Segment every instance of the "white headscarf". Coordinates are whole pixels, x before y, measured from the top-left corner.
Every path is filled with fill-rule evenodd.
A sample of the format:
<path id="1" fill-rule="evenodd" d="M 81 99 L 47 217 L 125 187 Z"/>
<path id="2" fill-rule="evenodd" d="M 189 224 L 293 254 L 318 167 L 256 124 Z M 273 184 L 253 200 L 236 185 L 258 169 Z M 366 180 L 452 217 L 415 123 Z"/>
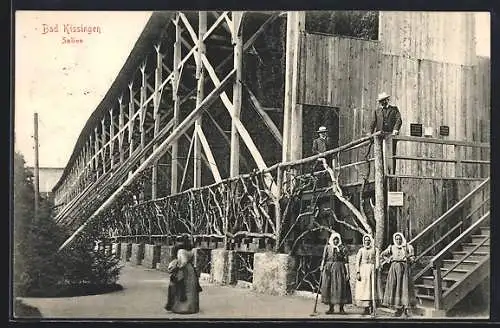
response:
<path id="1" fill-rule="evenodd" d="M 177 258 L 179 267 L 182 267 L 192 260 L 193 254 L 192 252 L 185 249 L 179 249 L 177 254 Z"/>
<path id="2" fill-rule="evenodd" d="M 369 249 L 373 247 L 374 241 L 374 240 L 372 236 L 368 234 L 364 234 L 362 240 L 362 244 L 364 248 Z M 365 238 L 369 238 L 370 242 L 370 245 L 368 247 L 364 244 Z"/>
<path id="3" fill-rule="evenodd" d="M 342 244 L 342 240 L 340 235 L 339 233 L 334 231 L 330 236 L 329 239 L 328 244 L 332 246 L 338 250 L 340 245 Z M 338 245 L 334 245 L 333 240 L 336 238 L 338 238 L 339 242 Z"/>
<path id="4" fill-rule="evenodd" d="M 399 232 L 397 232 L 393 234 L 393 243 L 396 247 L 400 248 L 405 247 L 407 243 L 405 238 L 403 234 Z M 399 235 L 401 237 L 402 241 L 401 245 L 397 245 L 396 240 L 396 236 L 398 236 Z"/>

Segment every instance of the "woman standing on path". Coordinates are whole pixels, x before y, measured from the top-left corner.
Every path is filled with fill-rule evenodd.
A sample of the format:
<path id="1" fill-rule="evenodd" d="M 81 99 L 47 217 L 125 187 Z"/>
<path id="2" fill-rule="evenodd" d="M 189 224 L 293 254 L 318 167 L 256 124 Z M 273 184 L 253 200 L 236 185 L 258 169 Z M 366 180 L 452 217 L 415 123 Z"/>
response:
<path id="1" fill-rule="evenodd" d="M 355 299 L 358 306 L 364 307 L 364 314 L 372 314 L 373 310 L 374 292 L 376 290 L 374 284 L 376 280 L 376 271 L 379 266 L 379 250 L 374 245 L 373 238 L 369 235 L 363 235 L 363 246 L 359 250 L 356 257 L 356 278 Z"/>
<path id="2" fill-rule="evenodd" d="M 415 299 L 413 285 L 410 273 L 410 264 L 414 262 L 415 258 L 413 246 L 406 243 L 406 240 L 402 233 L 398 232 L 393 235 L 393 244 L 388 246 L 388 248 L 379 255 L 390 263 L 383 301 L 383 305 L 396 309 L 395 316 L 400 316 L 404 313 L 408 316 L 408 307 L 415 304 Z"/>
<path id="3" fill-rule="evenodd" d="M 199 313 L 199 293 L 201 290 L 197 274 L 193 265 L 193 253 L 185 249 L 179 249 L 177 255 L 177 259 L 169 263 L 168 270 L 170 276 L 170 280 L 168 296 L 168 301 L 165 309 L 170 310 L 175 313 L 186 314 Z"/>
<path id="4" fill-rule="evenodd" d="M 322 275 L 321 294 L 322 302 L 329 305 L 329 310 L 325 313 L 330 314 L 334 314 L 334 305 L 339 304 L 339 314 L 345 314 L 344 305 L 352 303 L 352 297 L 349 278 L 348 256 L 346 247 L 342 244 L 340 234 L 333 232 L 330 237 L 328 244 L 325 248 L 320 268 Z"/>

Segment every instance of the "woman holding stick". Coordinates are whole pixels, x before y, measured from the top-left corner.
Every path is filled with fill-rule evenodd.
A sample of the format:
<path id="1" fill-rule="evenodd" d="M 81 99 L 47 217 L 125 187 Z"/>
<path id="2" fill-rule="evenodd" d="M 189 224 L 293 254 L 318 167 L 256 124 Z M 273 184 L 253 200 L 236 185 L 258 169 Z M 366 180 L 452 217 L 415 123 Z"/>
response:
<path id="1" fill-rule="evenodd" d="M 414 250 L 412 245 L 406 243 L 406 240 L 402 233 L 398 232 L 393 235 L 393 244 L 388 246 L 388 248 L 381 253 L 380 256 L 390 263 L 383 300 L 383 305 L 393 308 L 396 310 L 395 316 L 401 316 L 403 313 L 408 314 L 408 307 L 415 304 L 415 300 L 413 286 L 411 279 L 410 270 L 409 266 L 413 263 L 415 259 Z"/>
<path id="2" fill-rule="evenodd" d="M 328 244 L 324 251 L 320 269 L 322 273 L 321 293 L 322 303 L 329 305 L 329 309 L 325 314 L 334 314 L 334 305 L 338 304 L 340 314 L 345 314 L 344 305 L 352 303 L 352 297 L 349 278 L 348 256 L 346 247 L 342 243 L 340 235 L 336 232 L 333 232 L 330 237 Z"/>
<path id="3" fill-rule="evenodd" d="M 365 315 L 373 313 L 376 299 L 375 298 L 375 292 L 376 271 L 379 267 L 379 250 L 374 245 L 373 238 L 367 234 L 363 236 L 363 246 L 359 250 L 356 257 L 356 278 L 355 299 L 358 306 L 364 307 L 364 313 Z"/>

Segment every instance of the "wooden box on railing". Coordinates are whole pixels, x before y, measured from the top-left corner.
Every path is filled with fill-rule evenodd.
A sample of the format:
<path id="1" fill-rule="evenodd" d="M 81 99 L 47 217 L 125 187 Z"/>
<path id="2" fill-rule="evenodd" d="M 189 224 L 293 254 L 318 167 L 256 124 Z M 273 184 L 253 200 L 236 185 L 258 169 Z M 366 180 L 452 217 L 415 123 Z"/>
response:
<path id="1" fill-rule="evenodd" d="M 209 248 L 212 249 L 216 249 L 217 247 L 217 240 L 211 239 L 209 243 Z"/>
<path id="2" fill-rule="evenodd" d="M 202 240 L 200 243 L 200 248 L 203 248 L 208 249 L 209 247 L 209 242 L 205 240 Z"/>

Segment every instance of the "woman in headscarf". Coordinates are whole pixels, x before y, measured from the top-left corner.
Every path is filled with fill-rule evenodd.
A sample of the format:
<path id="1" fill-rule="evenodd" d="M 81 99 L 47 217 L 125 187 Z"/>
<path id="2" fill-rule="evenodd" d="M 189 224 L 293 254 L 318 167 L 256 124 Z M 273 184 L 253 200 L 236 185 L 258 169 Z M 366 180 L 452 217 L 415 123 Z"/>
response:
<path id="1" fill-rule="evenodd" d="M 177 259 L 170 262 L 167 270 L 170 275 L 170 281 L 168 293 L 168 300 L 165 309 L 176 313 L 184 314 L 199 313 L 199 293 L 201 290 L 197 274 L 193 265 L 193 253 L 185 249 L 179 249 L 177 255 Z"/>
<path id="2" fill-rule="evenodd" d="M 379 266 L 379 250 L 374 245 L 373 238 L 367 234 L 362 237 L 363 245 L 359 250 L 356 257 L 356 276 L 355 299 L 358 306 L 364 307 L 364 314 L 371 314 L 373 311 L 373 302 L 376 294 L 375 289 L 375 285 L 376 278 L 375 273 Z"/>
<path id="3" fill-rule="evenodd" d="M 342 243 L 340 235 L 336 232 L 333 232 L 329 239 L 328 245 L 325 247 L 320 269 L 322 273 L 321 296 L 323 304 L 329 304 L 329 310 L 325 313 L 333 315 L 335 303 L 339 305 L 339 313 L 345 314 L 344 305 L 352 303 L 352 297 L 349 278 L 348 256 L 346 247 Z"/>
<path id="4" fill-rule="evenodd" d="M 404 313 L 408 316 L 408 307 L 415 304 L 413 285 L 410 272 L 410 266 L 415 260 L 414 250 L 411 244 L 407 244 L 406 240 L 402 233 L 398 232 L 393 235 L 393 244 L 388 246 L 380 255 L 385 261 L 390 263 L 383 300 L 383 305 L 396 309 L 395 316 L 400 316 Z"/>

